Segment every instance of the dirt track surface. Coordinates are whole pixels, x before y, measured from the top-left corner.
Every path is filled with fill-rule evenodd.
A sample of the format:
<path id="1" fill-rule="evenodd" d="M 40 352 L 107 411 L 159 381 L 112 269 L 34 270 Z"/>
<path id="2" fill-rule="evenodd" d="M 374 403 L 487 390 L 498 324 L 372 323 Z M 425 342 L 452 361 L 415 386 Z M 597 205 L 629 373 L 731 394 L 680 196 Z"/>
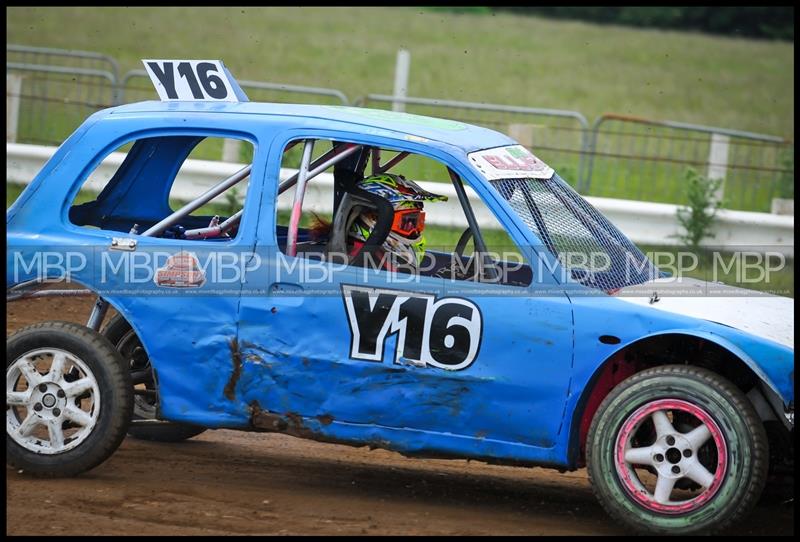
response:
<path id="1" fill-rule="evenodd" d="M 608 517 L 593 496 L 584 470 L 561 474 L 552 470 L 493 466 L 478 462 L 410 459 L 388 451 L 319 443 L 284 435 L 215 430 L 178 444 L 151 443 L 128 438 L 110 459 L 96 469 L 72 479 L 40 480 L 7 467 L 7 535 L 97 534 L 115 535 L 311 534 L 334 535 L 354 534 L 465 535 L 519 534 L 523 535 L 618 534 L 625 532 Z M 27 324 L 51 318 L 86 323 L 91 299 L 17 301 L 7 306 L 7 334 Z M 749 517 L 728 534 L 794 534 L 794 502 L 784 493 L 766 495 Z"/>

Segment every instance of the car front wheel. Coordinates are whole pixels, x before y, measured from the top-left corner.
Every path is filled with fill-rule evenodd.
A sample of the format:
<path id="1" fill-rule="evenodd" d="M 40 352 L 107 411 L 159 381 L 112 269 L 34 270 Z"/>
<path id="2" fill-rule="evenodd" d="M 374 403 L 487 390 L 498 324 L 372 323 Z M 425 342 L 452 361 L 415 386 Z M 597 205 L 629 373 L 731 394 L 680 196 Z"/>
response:
<path id="1" fill-rule="evenodd" d="M 747 514 L 756 503 L 764 487 L 768 465 L 767 437 L 762 423 L 747 397 L 730 382 L 716 373 L 698 367 L 670 365 L 658 367 L 638 373 L 619 384 L 600 405 L 590 427 L 586 451 L 588 472 L 595 494 L 610 515 L 633 530 L 657 534 L 707 533 L 726 528 Z"/>

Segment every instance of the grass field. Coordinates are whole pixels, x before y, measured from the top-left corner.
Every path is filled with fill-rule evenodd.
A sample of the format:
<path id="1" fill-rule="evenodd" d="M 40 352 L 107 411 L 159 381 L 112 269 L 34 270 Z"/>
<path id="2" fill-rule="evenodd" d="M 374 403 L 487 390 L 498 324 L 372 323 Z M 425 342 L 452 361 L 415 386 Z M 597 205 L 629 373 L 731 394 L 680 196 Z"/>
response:
<path id="1" fill-rule="evenodd" d="M 794 47 L 792 43 L 735 39 L 688 33 L 636 29 L 502 14 L 460 14 L 433 8 L 305 8 L 283 7 L 207 8 L 14 8 L 7 8 L 7 43 L 95 51 L 119 59 L 121 72 L 142 68 L 141 58 L 222 58 L 237 78 L 341 89 L 351 100 L 369 93 L 392 93 L 396 50 L 406 47 L 412 54 L 409 95 L 416 96 L 580 111 L 591 121 L 604 112 L 696 123 L 794 137 Z M 27 75 L 22 94 L 34 95 L 44 88 L 56 102 L 23 102 L 19 130 L 21 142 L 59 143 L 97 107 L 81 105 L 85 101 L 97 104 L 110 103 L 110 90 L 78 88 L 69 76 Z M 590 195 L 684 204 L 684 166 L 667 162 L 608 159 L 595 159 Z M 535 134 L 529 144 L 573 186 L 578 182 L 578 136 L 574 126 L 548 119 L 409 106 L 409 112 L 456 118 L 510 132 L 510 123 L 529 123 Z M 747 146 L 747 156 L 731 156 L 731 163 L 761 164 L 768 168 L 755 175 L 750 169 L 732 171 L 725 207 L 769 212 L 771 198 L 785 192 L 786 175 L 773 173 L 780 165 L 774 156 L 754 154 Z M 302 94 L 291 98 L 266 91 L 249 91 L 252 100 L 338 103 L 334 100 Z M 149 81 L 138 79 L 127 88 L 126 102 L 155 97 Z M 408 160 L 403 172 L 416 179 L 439 180 L 421 164 Z M 705 159 L 708 143 L 692 143 L 678 154 L 689 160 Z M 203 158 L 218 159 L 222 149 L 210 146 Z M 388 107 L 371 101 L 368 106 Z"/>
<path id="2" fill-rule="evenodd" d="M 292 7 L 184 8 L 122 7 L 46 8 L 7 7 L 7 43 L 96 51 L 118 58 L 122 71 L 141 67 L 141 58 L 222 58 L 237 78 L 338 88 L 352 98 L 369 93 L 392 93 L 395 53 L 401 46 L 412 52 L 409 95 L 495 103 L 578 110 L 591 119 L 607 111 L 664 119 L 700 123 L 793 137 L 794 129 L 794 43 L 723 38 L 690 33 L 645 30 L 509 15 L 458 14 L 422 8 L 296 8 Z"/>
<path id="3" fill-rule="evenodd" d="M 392 93 L 396 51 L 406 47 L 412 54 L 408 95 L 416 96 L 580 111 L 591 121 L 605 111 L 794 137 L 794 52 L 792 43 L 737 39 L 689 33 L 637 29 L 501 14 L 465 14 L 425 8 L 304 8 L 282 7 L 207 8 L 39 8 L 7 7 L 7 43 L 95 51 L 115 57 L 122 72 L 142 68 L 141 58 L 222 58 L 237 78 L 341 89 L 351 100 L 369 93 Z M 64 99 L 57 103 L 36 103 L 34 112 L 20 114 L 20 140 L 32 142 L 61 142 L 93 109 L 78 102 L 109 103 L 109 98 L 96 88 L 89 97 L 66 76 L 58 84 L 50 74 L 46 83 L 29 73 L 24 93 L 32 94 L 34 85 L 49 85 L 49 93 Z M 678 203 L 685 202 L 682 180 L 685 168 L 650 162 L 631 177 L 622 163 L 598 160 L 588 195 Z M 785 180 L 767 171 L 758 178 L 734 179 L 725 206 L 744 210 L 769 211 L 770 199 L 780 195 Z M 571 184 L 577 184 L 578 154 L 551 150 L 536 151 Z M 448 114 L 504 131 L 517 120 L 494 113 L 492 118 L 469 111 L 434 111 L 410 107 L 408 111 L 436 115 Z M 559 137 L 574 138 L 575 131 L 547 128 L 534 142 L 534 147 L 580 148 L 574 141 L 552 143 Z M 126 96 L 127 101 L 154 97 L 149 81 L 139 80 Z M 417 179 L 436 180 L 424 166 L 410 159 L 403 167 L 406 174 Z M 251 93 L 251 100 L 280 101 L 272 92 Z M 222 149 L 209 146 L 205 158 L 218 159 Z M 648 172 L 661 167 L 658 183 L 651 182 Z M 297 101 L 319 100 L 311 96 L 296 96 Z"/>

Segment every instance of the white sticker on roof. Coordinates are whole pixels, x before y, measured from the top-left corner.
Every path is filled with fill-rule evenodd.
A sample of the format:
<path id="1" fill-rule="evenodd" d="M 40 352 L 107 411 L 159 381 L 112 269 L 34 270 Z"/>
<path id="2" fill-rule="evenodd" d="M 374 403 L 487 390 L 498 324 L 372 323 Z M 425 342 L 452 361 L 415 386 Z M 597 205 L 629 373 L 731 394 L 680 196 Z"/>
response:
<path id="1" fill-rule="evenodd" d="M 535 156 L 527 149 L 521 145 L 512 145 L 514 146 L 501 147 L 474 152 L 468 155 L 469 159 L 487 180 L 494 180 L 512 178 L 525 178 L 548 179 L 553 176 L 554 170 Z"/>
<path id="2" fill-rule="evenodd" d="M 214 101 L 233 102 L 248 101 L 247 97 L 231 74 L 220 60 L 156 60 L 146 59 L 142 61 L 162 101 Z"/>

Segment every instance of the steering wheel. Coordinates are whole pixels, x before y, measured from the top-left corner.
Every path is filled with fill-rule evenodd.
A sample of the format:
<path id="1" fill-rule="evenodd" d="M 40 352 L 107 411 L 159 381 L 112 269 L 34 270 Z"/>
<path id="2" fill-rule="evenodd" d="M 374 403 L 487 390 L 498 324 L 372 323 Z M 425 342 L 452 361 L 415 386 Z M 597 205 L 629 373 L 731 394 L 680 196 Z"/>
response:
<path id="1" fill-rule="evenodd" d="M 462 269 L 463 257 L 464 252 L 469 241 L 472 236 L 472 230 L 468 227 L 460 236 L 455 248 L 454 252 L 451 256 L 450 265 L 439 269 L 434 275 L 457 280 L 473 280 L 476 274 L 474 256 L 470 259 L 469 263 L 465 269 Z"/>
<path id="2" fill-rule="evenodd" d="M 467 244 L 472 236 L 472 229 L 468 226 L 461 235 L 459 239 L 455 248 L 455 254 L 459 259 L 463 259 L 463 254 Z"/>

